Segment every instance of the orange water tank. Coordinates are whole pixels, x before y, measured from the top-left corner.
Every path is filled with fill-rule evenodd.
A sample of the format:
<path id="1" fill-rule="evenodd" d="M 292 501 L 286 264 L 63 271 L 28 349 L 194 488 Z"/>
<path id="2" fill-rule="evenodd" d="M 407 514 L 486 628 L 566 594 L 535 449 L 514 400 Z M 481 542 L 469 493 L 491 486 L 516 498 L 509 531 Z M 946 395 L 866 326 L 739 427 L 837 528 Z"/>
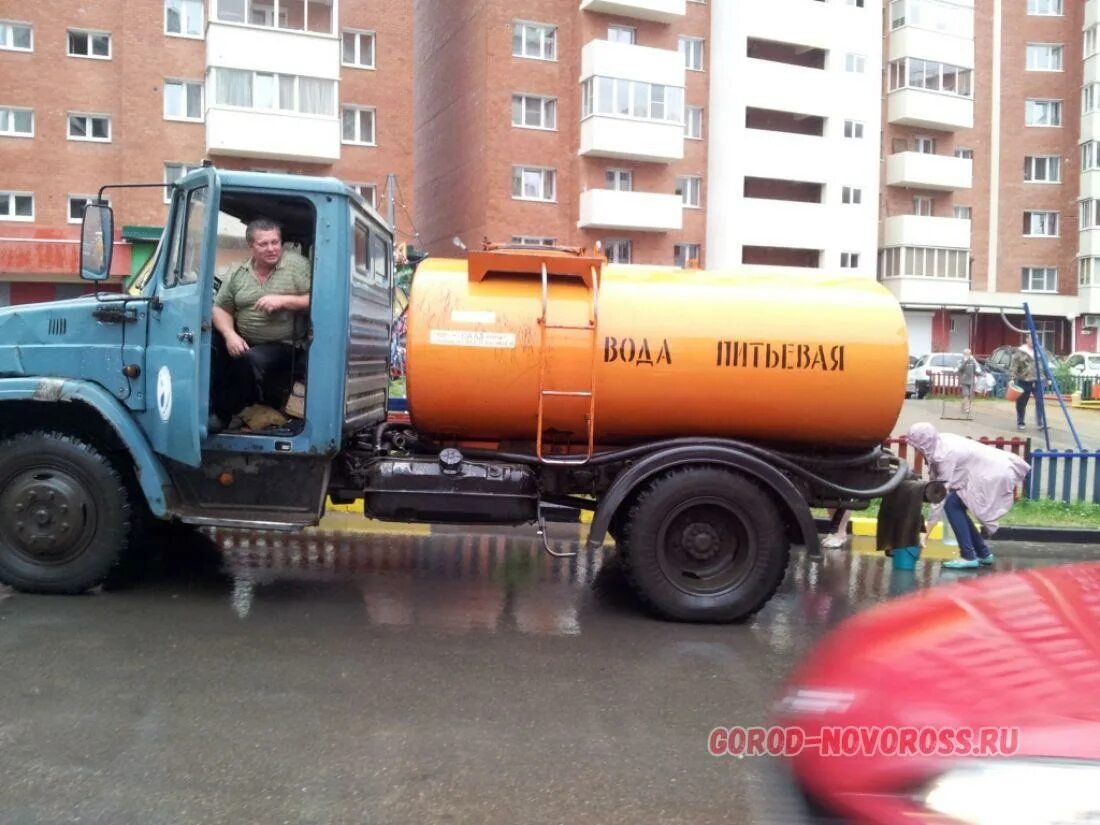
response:
<path id="1" fill-rule="evenodd" d="M 877 444 L 891 433 L 903 402 L 908 360 L 907 335 L 902 310 L 890 293 L 872 279 L 845 275 L 745 274 L 602 264 L 602 259 L 547 252 L 472 251 L 468 260 L 426 259 L 417 269 L 410 297 L 407 344 L 407 394 L 414 427 L 442 438 L 534 441 L 540 427 L 548 440 L 586 442 L 590 412 L 596 445 L 622 444 L 669 437 L 714 436 L 836 446 Z"/>

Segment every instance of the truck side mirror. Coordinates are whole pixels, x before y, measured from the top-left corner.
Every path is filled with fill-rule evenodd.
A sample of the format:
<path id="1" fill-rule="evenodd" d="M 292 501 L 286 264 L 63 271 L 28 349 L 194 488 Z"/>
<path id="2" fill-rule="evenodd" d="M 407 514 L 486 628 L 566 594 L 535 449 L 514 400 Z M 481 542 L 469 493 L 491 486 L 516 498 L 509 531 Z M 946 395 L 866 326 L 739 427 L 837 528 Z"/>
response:
<path id="1" fill-rule="evenodd" d="M 110 206 L 99 203 L 88 203 L 84 210 L 81 238 L 81 257 L 80 272 L 82 279 L 90 281 L 104 281 L 109 277 L 113 246 L 113 214 Z"/>

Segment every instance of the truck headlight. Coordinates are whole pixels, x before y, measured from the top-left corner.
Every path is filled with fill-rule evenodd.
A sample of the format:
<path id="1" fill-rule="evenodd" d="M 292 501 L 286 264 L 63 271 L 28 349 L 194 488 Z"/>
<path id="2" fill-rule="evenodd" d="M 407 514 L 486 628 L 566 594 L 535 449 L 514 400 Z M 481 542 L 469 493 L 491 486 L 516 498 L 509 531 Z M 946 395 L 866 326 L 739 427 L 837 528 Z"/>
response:
<path id="1" fill-rule="evenodd" d="M 1100 823 L 1100 763 L 1034 760 L 1005 760 L 973 763 L 955 768 L 933 780 L 925 789 L 922 800 L 928 809 L 968 825 L 1068 825 L 1072 823 Z"/>

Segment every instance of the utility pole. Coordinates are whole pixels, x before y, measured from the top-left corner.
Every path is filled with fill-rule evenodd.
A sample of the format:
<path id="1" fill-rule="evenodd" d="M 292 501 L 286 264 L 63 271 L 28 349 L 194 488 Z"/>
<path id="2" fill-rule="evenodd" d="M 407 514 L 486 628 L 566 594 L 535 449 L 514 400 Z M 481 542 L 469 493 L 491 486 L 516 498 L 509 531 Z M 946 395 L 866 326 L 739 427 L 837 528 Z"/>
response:
<path id="1" fill-rule="evenodd" d="M 395 200 L 396 178 L 395 174 L 391 173 L 387 177 L 387 195 L 388 209 L 387 216 L 388 222 L 392 230 L 396 231 L 396 202 Z"/>

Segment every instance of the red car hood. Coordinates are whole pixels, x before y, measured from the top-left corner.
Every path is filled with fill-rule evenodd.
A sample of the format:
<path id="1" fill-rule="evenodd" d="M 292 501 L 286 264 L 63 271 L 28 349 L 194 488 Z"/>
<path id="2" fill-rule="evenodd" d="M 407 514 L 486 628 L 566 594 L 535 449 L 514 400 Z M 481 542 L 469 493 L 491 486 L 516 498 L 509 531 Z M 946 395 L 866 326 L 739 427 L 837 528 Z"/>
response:
<path id="1" fill-rule="evenodd" d="M 875 728 L 894 726 L 972 729 L 990 727 L 1018 729 L 1016 756 L 1100 760 L 1100 562 L 1034 570 L 1016 574 L 978 576 L 965 582 L 932 588 L 856 616 L 827 636 L 793 676 L 780 709 L 779 724 L 797 726 L 812 736 L 828 726 Z M 870 754 L 831 756 L 809 748 L 793 758 L 794 772 L 810 793 L 828 803 L 854 796 L 904 793 L 971 754 L 909 756 Z"/>

